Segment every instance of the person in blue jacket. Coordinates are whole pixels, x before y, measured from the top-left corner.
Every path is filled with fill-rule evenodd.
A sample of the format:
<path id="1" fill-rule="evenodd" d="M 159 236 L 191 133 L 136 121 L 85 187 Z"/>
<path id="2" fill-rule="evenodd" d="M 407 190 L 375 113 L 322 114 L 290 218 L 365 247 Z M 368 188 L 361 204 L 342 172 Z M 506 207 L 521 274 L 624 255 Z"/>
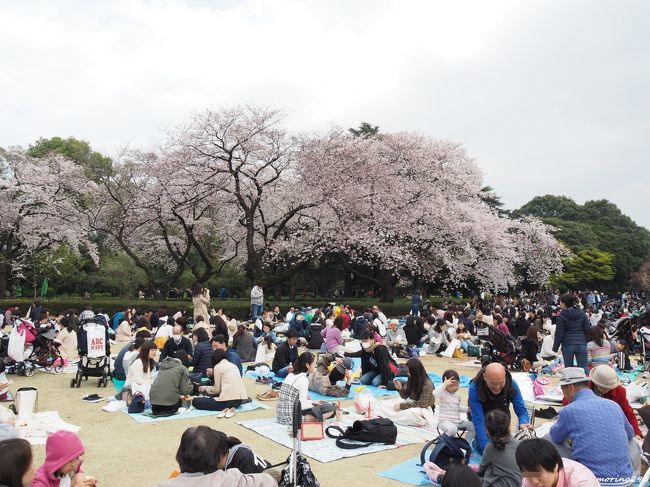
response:
<path id="1" fill-rule="evenodd" d="M 553 348 L 553 352 L 557 353 L 560 346 L 562 347 L 562 354 L 565 367 L 573 367 L 575 357 L 575 363 L 584 370 L 587 375 L 589 372 L 588 363 L 587 343 L 591 324 L 585 313 L 581 309 L 577 308 L 577 302 L 573 295 L 566 293 L 561 296 L 560 301 L 560 306 L 562 310 L 557 319 L 557 323 Z"/>
<path id="2" fill-rule="evenodd" d="M 520 428 L 533 428 L 522 396 L 518 386 L 504 366 L 498 363 L 491 363 L 480 370 L 470 383 L 469 392 L 469 406 L 471 414 L 471 419 L 476 431 L 476 443 L 475 447 L 481 455 L 488 442 L 485 424 L 485 418 L 490 411 L 498 409 L 504 412 L 510 416 L 510 407 L 511 403 L 519 422 Z"/>

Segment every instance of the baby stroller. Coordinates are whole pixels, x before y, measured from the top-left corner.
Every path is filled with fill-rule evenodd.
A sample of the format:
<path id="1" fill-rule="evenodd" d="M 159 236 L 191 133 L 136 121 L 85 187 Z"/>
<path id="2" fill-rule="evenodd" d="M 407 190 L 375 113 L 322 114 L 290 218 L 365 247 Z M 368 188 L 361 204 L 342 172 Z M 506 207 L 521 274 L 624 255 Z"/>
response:
<path id="1" fill-rule="evenodd" d="M 481 341 L 483 345 L 481 357 L 482 366 L 495 362 L 500 363 L 514 371 L 521 371 L 522 367 L 520 353 L 517 342 L 511 341 L 501 332 L 496 327 L 491 326 L 484 322 L 475 321 L 475 330 L 478 337 Z"/>
<path id="2" fill-rule="evenodd" d="M 80 358 L 76 375 L 71 381 L 71 387 L 80 387 L 82 378 L 86 380 L 90 377 L 98 377 L 98 387 L 106 387 L 111 374 L 110 367 L 110 345 L 108 328 L 104 320 L 95 318 L 89 318 L 79 322 L 78 337 L 78 351 Z"/>
<path id="3" fill-rule="evenodd" d="M 63 368 L 63 361 L 59 351 L 60 344 L 55 341 L 56 332 L 53 328 L 37 329 L 30 321 L 23 319 L 16 319 L 14 325 L 20 334 L 24 335 L 25 339 L 25 356 L 24 360 L 19 360 L 9 364 L 8 372 L 29 377 L 33 376 L 35 371 L 36 366 L 42 367 L 47 371 L 61 372 Z"/>

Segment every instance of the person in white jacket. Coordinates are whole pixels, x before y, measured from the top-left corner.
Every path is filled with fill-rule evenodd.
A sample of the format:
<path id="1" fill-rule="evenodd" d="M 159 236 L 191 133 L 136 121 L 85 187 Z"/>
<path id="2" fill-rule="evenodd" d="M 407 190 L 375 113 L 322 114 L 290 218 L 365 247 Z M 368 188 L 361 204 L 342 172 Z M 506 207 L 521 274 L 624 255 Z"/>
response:
<path id="1" fill-rule="evenodd" d="M 156 344 L 152 341 L 148 339 L 141 347 L 137 358 L 131 364 L 128 370 L 124 387 L 130 389 L 133 394 L 141 391 L 148 401 L 148 392 L 153 381 L 152 372 L 155 365 L 155 360 L 158 350 Z"/>

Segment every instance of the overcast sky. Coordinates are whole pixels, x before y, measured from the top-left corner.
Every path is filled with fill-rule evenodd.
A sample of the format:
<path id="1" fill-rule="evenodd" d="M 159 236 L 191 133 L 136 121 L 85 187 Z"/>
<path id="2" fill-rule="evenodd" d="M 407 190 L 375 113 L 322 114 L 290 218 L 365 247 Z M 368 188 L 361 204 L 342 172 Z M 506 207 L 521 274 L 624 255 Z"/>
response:
<path id="1" fill-rule="evenodd" d="M 650 227 L 650 1 L 630 1 L 422 1 L 210 1 L 34 1 L 0 1 L 0 146 L 27 145 L 40 137 L 73 136 L 88 140 L 95 148 L 110 155 L 125 145 L 146 147 L 163 138 L 165 129 L 187 121 L 193 110 L 244 103 L 270 105 L 286 109 L 288 128 L 300 131 L 325 130 L 333 125 L 355 126 L 365 119 L 385 131 L 408 130 L 462 142 L 510 209 L 519 206 L 538 194 L 564 194 L 581 203 L 589 199 L 608 198 L 643 226 Z"/>

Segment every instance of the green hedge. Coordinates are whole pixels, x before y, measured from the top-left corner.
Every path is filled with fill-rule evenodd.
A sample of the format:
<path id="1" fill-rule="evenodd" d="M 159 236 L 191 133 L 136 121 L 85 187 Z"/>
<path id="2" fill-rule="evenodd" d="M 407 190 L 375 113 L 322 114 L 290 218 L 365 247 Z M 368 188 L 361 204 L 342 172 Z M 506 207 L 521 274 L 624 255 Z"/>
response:
<path id="1" fill-rule="evenodd" d="M 87 303 L 95 310 L 102 309 L 110 315 L 127 307 L 139 309 L 149 307 L 155 310 L 160 304 L 165 304 L 169 311 L 173 313 L 180 310 L 191 311 L 193 307 L 190 300 L 168 300 L 130 299 L 96 297 L 92 298 L 53 298 L 44 300 L 44 306 L 52 312 L 63 312 L 74 307 L 79 313 Z M 354 300 L 344 301 L 356 310 L 360 310 L 377 304 L 387 316 L 400 316 L 408 314 L 410 307 L 410 300 L 397 300 L 392 303 L 381 303 L 377 300 Z M 249 306 L 249 299 L 216 299 L 212 298 L 211 305 L 216 309 L 222 308 L 225 312 L 232 311 L 237 319 L 241 319 L 244 315 Z M 0 300 L 0 308 L 4 309 L 15 304 L 19 305 L 24 314 L 34 300 L 26 298 Z M 265 303 L 269 305 L 278 305 L 284 313 L 291 305 L 302 304 L 303 300 L 290 301 L 286 299 L 278 300 L 271 299 Z M 314 299 L 303 301 L 310 306 L 319 306 L 324 305 L 329 301 L 326 299 Z M 446 297 L 433 297 L 429 300 L 437 306 L 450 299 Z"/>

